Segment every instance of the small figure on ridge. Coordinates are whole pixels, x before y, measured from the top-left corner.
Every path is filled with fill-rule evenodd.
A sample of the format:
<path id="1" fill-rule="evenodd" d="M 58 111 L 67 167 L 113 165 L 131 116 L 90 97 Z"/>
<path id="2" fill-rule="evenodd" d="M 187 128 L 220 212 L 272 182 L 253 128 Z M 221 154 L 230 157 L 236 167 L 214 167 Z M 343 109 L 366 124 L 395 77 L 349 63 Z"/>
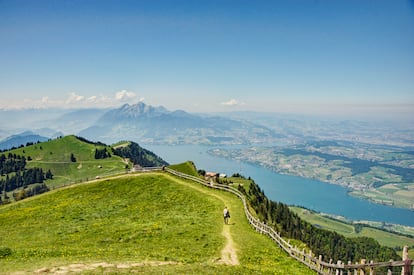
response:
<path id="1" fill-rule="evenodd" d="M 228 223 L 230 217 L 230 213 L 228 209 L 227 210 L 227 206 L 226 205 L 223 211 L 224 221 L 225 224 L 229 224 Z"/>

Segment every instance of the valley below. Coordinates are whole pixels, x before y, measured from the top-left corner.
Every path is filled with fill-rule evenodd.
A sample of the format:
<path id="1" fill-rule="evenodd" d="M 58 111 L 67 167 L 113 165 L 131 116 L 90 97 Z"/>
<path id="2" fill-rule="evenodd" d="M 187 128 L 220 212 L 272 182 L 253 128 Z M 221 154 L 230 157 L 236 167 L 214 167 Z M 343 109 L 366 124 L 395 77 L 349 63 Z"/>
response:
<path id="1" fill-rule="evenodd" d="M 151 150 L 171 163 L 179 163 L 191 160 L 201 169 L 229 174 L 239 173 L 256 181 L 271 199 L 293 205 L 299 205 L 320 212 L 340 216 L 356 221 L 367 221 L 414 226 L 414 213 L 413 209 L 414 195 L 414 127 L 411 121 L 392 122 L 384 120 L 347 120 L 313 116 L 303 116 L 291 114 L 251 112 L 234 112 L 209 114 L 191 113 L 181 110 L 169 110 L 161 106 L 156 107 L 141 102 L 137 104 L 128 104 L 112 109 L 61 110 L 50 113 L 45 110 L 1 110 L 2 122 L 0 149 L 21 148 L 25 144 L 72 134 L 84 137 L 93 142 L 112 144 L 121 140 L 131 140 Z M 77 181 L 84 181 L 89 177 L 81 172 L 87 170 L 87 163 L 83 161 L 84 169 L 79 169 L 79 164 L 73 163 L 70 170 L 78 176 Z M 96 164 L 92 170 L 100 176 L 116 171 L 105 165 L 101 168 Z M 67 180 L 62 175 L 55 174 L 54 182 Z M 118 169 L 124 171 L 125 164 L 120 163 Z M 30 162 L 39 164 L 39 160 L 34 159 Z"/>
<path id="2" fill-rule="evenodd" d="M 357 143 L 329 141 L 319 141 L 282 147 L 278 146 L 266 147 L 260 146 L 250 146 L 242 148 L 215 148 L 208 151 L 212 155 L 237 161 L 242 161 L 257 165 L 278 173 L 292 175 L 338 185 L 346 188 L 350 195 L 366 199 L 375 203 L 403 208 L 414 209 L 414 153 L 403 147 L 372 145 Z"/>

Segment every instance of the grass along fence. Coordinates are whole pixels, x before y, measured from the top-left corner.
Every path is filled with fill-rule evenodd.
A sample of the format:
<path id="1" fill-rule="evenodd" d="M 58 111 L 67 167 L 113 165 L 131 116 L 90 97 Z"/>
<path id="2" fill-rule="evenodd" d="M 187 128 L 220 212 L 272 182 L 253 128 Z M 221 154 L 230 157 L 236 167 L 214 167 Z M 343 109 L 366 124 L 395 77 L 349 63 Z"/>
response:
<path id="1" fill-rule="evenodd" d="M 323 261 L 322 255 L 315 257 L 311 251 L 300 250 L 296 247 L 292 246 L 289 242 L 283 239 L 278 232 L 255 217 L 250 213 L 245 196 L 239 191 L 231 186 L 209 182 L 200 178 L 185 174 L 166 167 L 163 170 L 176 176 L 194 181 L 211 188 L 222 190 L 233 193 L 240 198 L 244 206 L 244 211 L 249 222 L 256 231 L 269 237 L 275 242 L 292 257 L 304 264 L 313 270 L 320 274 L 327 275 L 333 274 L 338 275 L 363 275 L 370 274 L 368 275 L 380 274 L 378 270 L 382 270 L 381 274 L 385 274 L 389 275 L 393 274 L 410 275 L 414 274 L 414 262 L 408 258 L 408 247 L 405 245 L 402 257 L 403 261 L 375 262 L 372 261 L 368 262 L 363 258 L 360 263 L 353 264 L 350 262 L 346 263 L 339 261 L 333 264 L 332 259 L 328 262 Z"/>

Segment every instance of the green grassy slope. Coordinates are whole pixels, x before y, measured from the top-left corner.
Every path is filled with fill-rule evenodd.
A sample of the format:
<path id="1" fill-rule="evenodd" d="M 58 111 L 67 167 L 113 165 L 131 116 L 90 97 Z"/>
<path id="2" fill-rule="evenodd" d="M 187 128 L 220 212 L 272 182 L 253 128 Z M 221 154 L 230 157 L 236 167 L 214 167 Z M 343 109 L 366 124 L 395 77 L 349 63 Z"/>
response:
<path id="1" fill-rule="evenodd" d="M 189 161 L 183 163 L 170 165 L 169 168 L 170 168 L 176 171 L 189 175 L 197 177 L 198 175 L 197 169 L 196 168 L 193 162 Z"/>
<path id="2" fill-rule="evenodd" d="M 382 245 L 387 246 L 393 248 L 398 247 L 402 248 L 405 244 L 411 247 L 414 247 L 414 238 L 389 232 L 374 228 L 370 227 L 362 227 L 361 232 L 356 232 L 352 224 L 346 223 L 328 218 L 322 216 L 317 213 L 298 207 L 289 207 L 296 213 L 304 220 L 312 224 L 324 229 L 334 231 L 338 233 L 347 237 L 369 237 L 373 238 L 378 241 Z M 410 248 L 409 252 L 411 258 L 414 257 L 414 250 Z M 402 250 L 397 254 L 401 254 Z"/>
<path id="3" fill-rule="evenodd" d="M 27 162 L 27 168 L 38 167 L 46 171 L 50 169 L 54 176 L 53 180 L 46 182 L 51 186 L 57 186 L 74 182 L 86 181 L 94 178 L 100 175 L 100 177 L 125 172 L 125 167 L 128 163 L 118 156 L 112 154 L 111 158 L 101 159 L 95 159 L 95 149 L 102 149 L 105 147 L 109 150 L 111 150 L 109 146 L 92 144 L 80 140 L 74 136 L 64 136 L 66 137 L 56 139 L 41 143 L 32 145 L 10 151 L 12 153 L 25 156 L 26 160 L 30 156 L 32 160 Z M 71 153 L 75 156 L 76 162 L 71 162 Z"/>
<path id="4" fill-rule="evenodd" d="M 222 274 L 236 273 L 301 274 L 313 274 L 310 270 L 293 260 L 277 247 L 270 239 L 253 231 L 245 218 L 241 202 L 232 194 L 210 189 L 189 181 L 185 181 L 160 172 L 160 173 L 126 175 L 121 177 L 96 181 L 53 191 L 15 203 L 0 207 L 0 246 L 11 248 L 12 254 L 4 258 L 0 258 L 0 273 L 19 271 L 31 271 L 43 268 L 51 269 L 75 264 L 109 263 L 123 265 L 124 268 L 117 268 L 111 265 L 90 270 L 84 273 L 105 272 L 130 273 L 134 271 L 157 274 L 161 273 Z M 220 264 L 221 251 L 228 240 L 222 235 L 223 230 L 228 230 L 233 240 L 240 264 L 235 266 Z M 221 213 L 225 204 L 230 208 L 232 216 L 230 225 L 223 225 Z"/>

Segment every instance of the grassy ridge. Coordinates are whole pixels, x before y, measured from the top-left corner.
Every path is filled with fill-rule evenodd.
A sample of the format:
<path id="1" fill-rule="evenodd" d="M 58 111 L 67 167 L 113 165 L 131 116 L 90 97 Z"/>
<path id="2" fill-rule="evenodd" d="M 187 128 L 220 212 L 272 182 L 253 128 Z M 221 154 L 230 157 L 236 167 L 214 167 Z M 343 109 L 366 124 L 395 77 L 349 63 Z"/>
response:
<path id="1" fill-rule="evenodd" d="M 93 179 L 97 176 L 105 176 L 125 172 L 125 167 L 128 163 L 131 168 L 131 164 L 127 162 L 120 157 L 112 154 L 111 158 L 101 159 L 95 159 L 95 149 L 102 149 L 106 147 L 111 152 L 110 146 L 101 145 L 88 143 L 78 139 L 74 136 L 66 136 L 64 137 L 12 150 L 11 153 L 26 156 L 26 160 L 29 156 L 32 160 L 27 162 L 27 167 L 30 168 L 36 167 L 41 168 L 46 172 L 49 168 L 54 176 L 53 180 L 46 182 L 50 186 L 59 186 L 66 183 L 85 181 Z M 71 162 L 71 153 L 76 158 L 76 162 Z"/>
<path id="2" fill-rule="evenodd" d="M 199 176 L 196 168 L 193 162 L 189 161 L 183 163 L 170 165 L 169 168 L 170 168 L 176 171 L 189 175 L 197 177 Z"/>
<path id="3" fill-rule="evenodd" d="M 54 191 L 16 203 L 0 207 L 0 246 L 11 248 L 12 254 L 5 258 L 0 258 L 0 273 L 22 270 L 31 271 L 44 267 L 53 267 L 76 263 L 92 263 L 101 262 L 124 263 L 154 261 L 171 261 L 175 263 L 164 266 L 151 266 L 132 267 L 121 270 L 126 273 L 137 271 L 149 273 L 208 273 L 212 274 L 239 273 L 302 274 L 314 274 L 289 257 L 267 238 L 253 231 L 246 220 L 241 203 L 235 196 L 208 188 L 161 173 L 124 176 L 116 179 L 96 181 Z M 224 205 L 229 206 L 232 211 L 230 230 L 240 261 L 240 266 L 228 266 L 217 263 L 226 240 L 222 234 L 223 226 L 221 211 Z M 109 269 L 104 272 L 122 272 Z"/>

